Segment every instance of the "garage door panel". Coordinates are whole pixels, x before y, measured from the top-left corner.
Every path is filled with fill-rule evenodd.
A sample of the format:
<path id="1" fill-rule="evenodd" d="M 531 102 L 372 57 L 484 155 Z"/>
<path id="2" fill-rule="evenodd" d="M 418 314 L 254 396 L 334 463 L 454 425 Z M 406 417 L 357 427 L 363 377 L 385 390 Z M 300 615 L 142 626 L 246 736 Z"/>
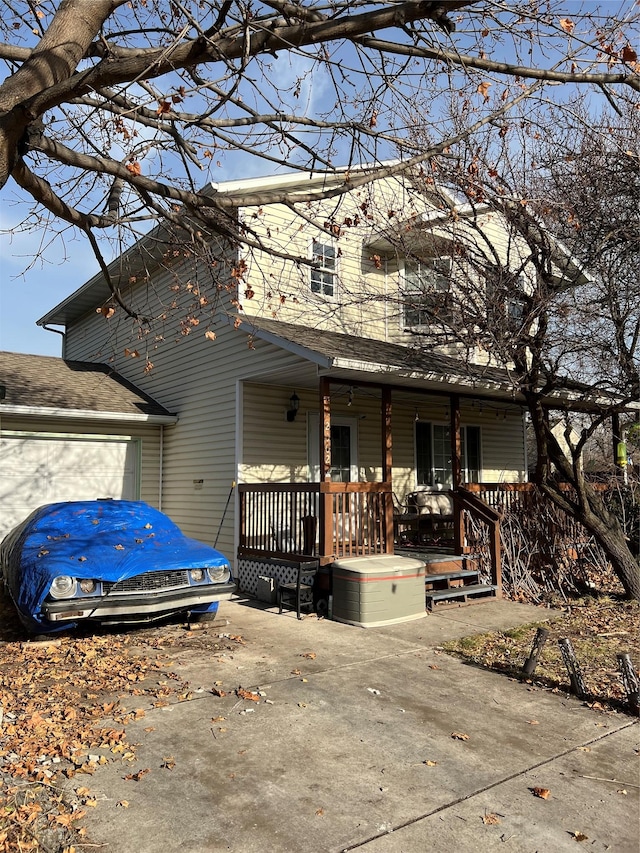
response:
<path id="1" fill-rule="evenodd" d="M 0 538 L 37 507 L 46 503 L 70 500 L 90 500 L 100 497 L 110 497 L 116 499 L 136 499 L 138 479 L 138 450 L 137 441 L 130 439 L 105 440 L 3 435 L 0 439 Z"/>

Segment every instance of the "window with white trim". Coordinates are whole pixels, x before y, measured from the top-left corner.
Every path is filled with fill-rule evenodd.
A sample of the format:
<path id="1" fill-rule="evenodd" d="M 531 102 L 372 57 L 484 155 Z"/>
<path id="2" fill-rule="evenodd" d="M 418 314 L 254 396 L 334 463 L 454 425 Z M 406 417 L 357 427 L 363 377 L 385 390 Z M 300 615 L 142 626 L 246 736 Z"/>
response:
<path id="1" fill-rule="evenodd" d="M 444 256 L 418 260 L 405 260 L 402 282 L 403 326 L 412 328 L 431 325 L 438 319 L 448 320 L 451 316 L 451 257 Z"/>
<path id="2" fill-rule="evenodd" d="M 517 331 L 524 319 L 527 311 L 526 295 L 529 291 L 527 278 L 523 273 L 515 274 L 504 268 L 495 266 L 490 268 L 486 277 L 487 320 L 491 323 L 498 324 L 498 328 L 505 328 L 510 331 Z"/>
<path id="3" fill-rule="evenodd" d="M 310 287 L 312 292 L 332 297 L 336 295 L 336 261 L 337 255 L 335 246 L 330 243 L 324 243 L 317 240 L 313 240 L 311 248 L 313 264 L 310 271 Z"/>
<path id="4" fill-rule="evenodd" d="M 449 426 L 422 421 L 416 421 L 415 428 L 416 477 L 418 486 L 429 486 L 452 487 L 451 443 Z M 480 481 L 482 472 L 481 453 L 481 435 L 480 426 L 461 426 L 462 464 L 462 480 L 467 483 Z"/>

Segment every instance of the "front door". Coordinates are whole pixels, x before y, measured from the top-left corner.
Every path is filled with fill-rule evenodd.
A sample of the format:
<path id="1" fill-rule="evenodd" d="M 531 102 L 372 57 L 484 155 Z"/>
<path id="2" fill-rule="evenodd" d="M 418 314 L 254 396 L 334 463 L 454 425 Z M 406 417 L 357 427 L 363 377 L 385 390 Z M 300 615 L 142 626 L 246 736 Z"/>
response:
<path id="1" fill-rule="evenodd" d="M 353 482 L 358 480 L 357 451 L 357 419 L 348 418 L 340 419 L 331 419 L 331 458 L 330 479 L 334 482 Z M 309 413 L 308 420 L 308 444 L 309 482 L 318 482 L 320 478 L 319 415 L 315 413 Z"/>

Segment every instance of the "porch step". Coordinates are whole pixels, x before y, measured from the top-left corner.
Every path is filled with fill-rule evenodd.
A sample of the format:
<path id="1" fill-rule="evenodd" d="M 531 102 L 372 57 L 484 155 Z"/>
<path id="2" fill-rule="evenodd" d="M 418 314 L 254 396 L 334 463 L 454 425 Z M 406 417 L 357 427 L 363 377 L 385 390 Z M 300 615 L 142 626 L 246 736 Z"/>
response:
<path id="1" fill-rule="evenodd" d="M 447 571 L 440 573 L 427 573 L 425 576 L 425 583 L 427 584 L 444 581 L 447 582 L 451 580 L 478 578 L 479 574 L 478 570 L 466 570 L 458 569 L 454 571 Z"/>
<path id="2" fill-rule="evenodd" d="M 440 601 L 449 601 L 459 599 L 466 601 L 468 597 L 477 597 L 486 596 L 494 594 L 497 589 L 497 585 L 483 584 L 469 584 L 462 586 L 437 590 L 427 590 L 426 595 L 427 607 L 431 606 Z"/>

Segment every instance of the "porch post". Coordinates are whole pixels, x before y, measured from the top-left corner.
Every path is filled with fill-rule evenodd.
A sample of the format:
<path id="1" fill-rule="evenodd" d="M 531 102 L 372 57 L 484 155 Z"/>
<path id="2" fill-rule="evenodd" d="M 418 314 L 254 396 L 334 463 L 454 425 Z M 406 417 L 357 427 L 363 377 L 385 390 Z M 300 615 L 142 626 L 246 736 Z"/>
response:
<path id="1" fill-rule="evenodd" d="M 330 379 L 321 377 L 319 386 L 320 398 L 320 452 L 319 456 L 320 466 L 320 511 L 319 542 L 320 558 L 328 556 L 333 552 L 332 517 L 332 497 L 331 493 L 323 491 L 323 485 L 330 479 L 331 457 L 331 418 Z"/>
<path id="2" fill-rule="evenodd" d="M 392 483 L 392 425 L 391 421 L 392 413 L 392 393 L 389 386 L 382 386 L 381 428 L 382 444 L 382 482 L 387 483 Z M 384 508 L 385 553 L 394 554 L 393 500 L 393 492 L 383 493 Z"/>
<path id="3" fill-rule="evenodd" d="M 452 489 L 455 495 L 460 487 L 462 479 L 462 468 L 461 464 L 462 456 L 461 428 L 460 417 L 460 400 L 459 395 L 451 394 L 450 399 L 450 430 L 451 452 L 452 484 Z M 462 508 L 459 501 L 454 500 L 454 545 L 457 555 L 462 553 L 464 541 L 464 525 Z"/>

